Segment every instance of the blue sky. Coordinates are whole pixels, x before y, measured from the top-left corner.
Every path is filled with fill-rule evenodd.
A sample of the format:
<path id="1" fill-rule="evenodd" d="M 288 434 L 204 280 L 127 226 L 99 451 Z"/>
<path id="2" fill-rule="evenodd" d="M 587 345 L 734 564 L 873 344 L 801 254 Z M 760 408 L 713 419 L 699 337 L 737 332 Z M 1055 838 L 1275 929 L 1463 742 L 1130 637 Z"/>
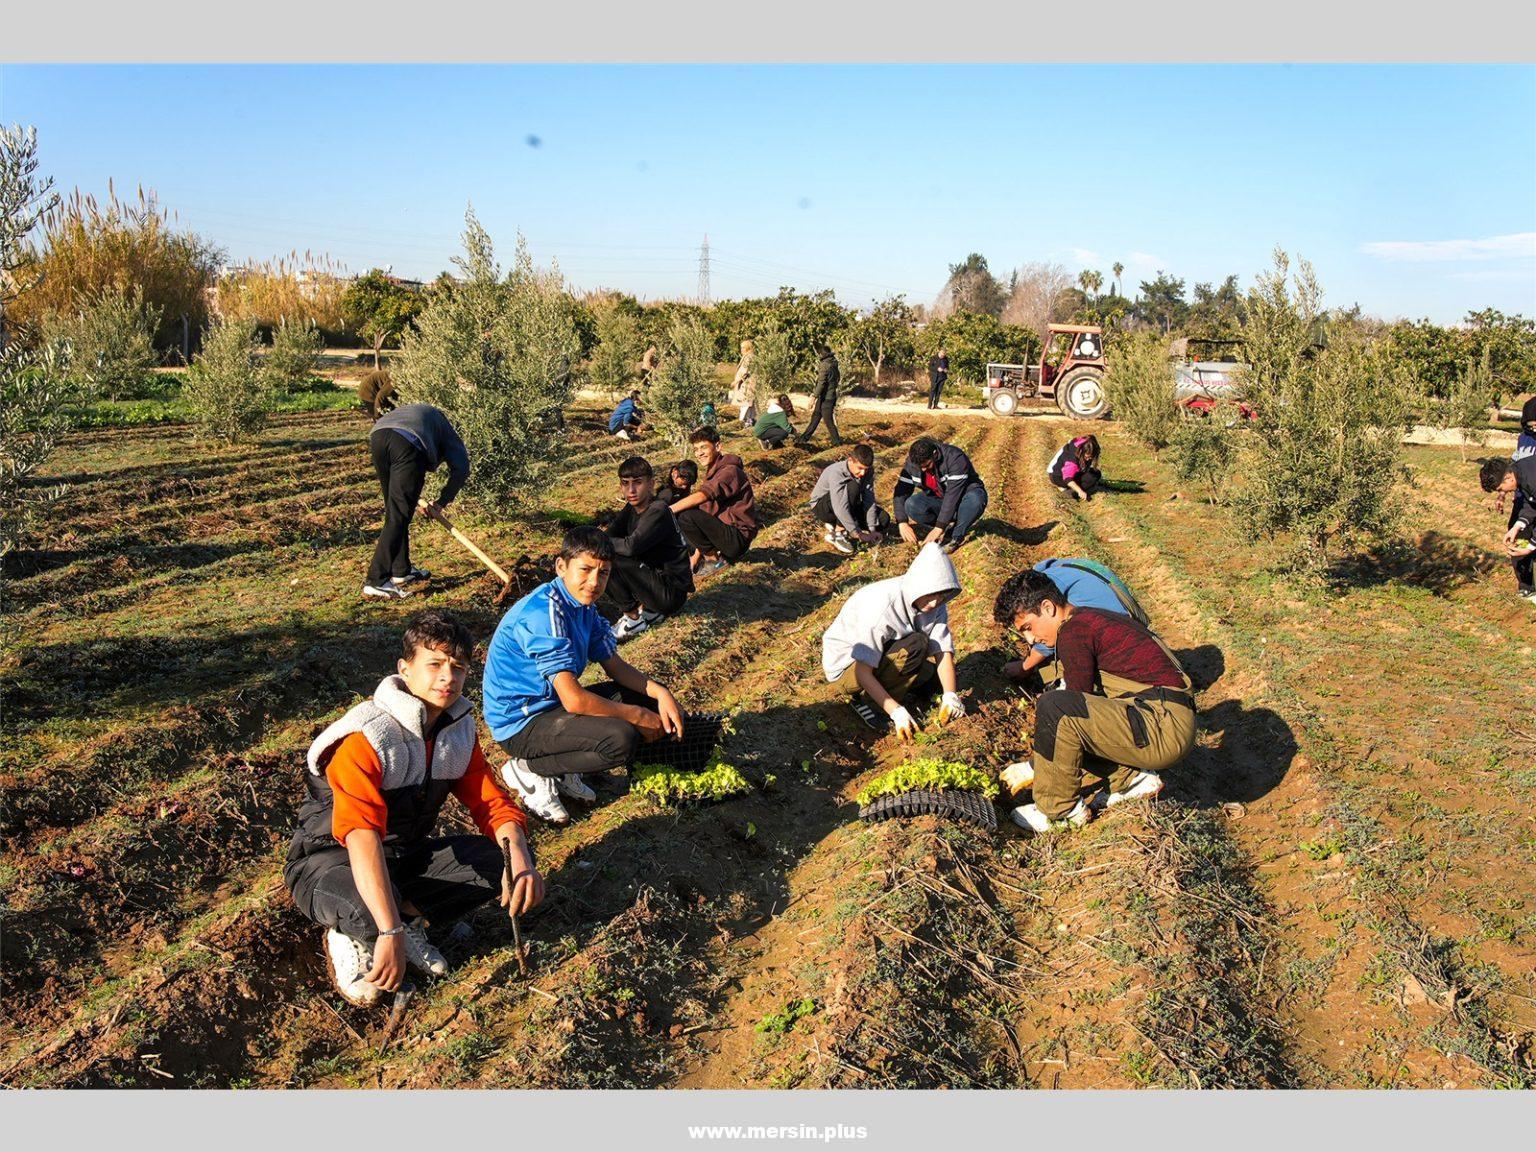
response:
<path id="1" fill-rule="evenodd" d="M 429 276 L 449 266 L 470 200 L 508 260 L 519 228 L 540 262 L 555 258 L 576 287 L 614 287 L 653 299 L 696 292 L 699 242 L 709 234 L 715 297 L 831 287 L 850 305 L 896 291 L 922 303 L 937 295 L 949 264 L 980 250 L 999 273 L 1030 260 L 1058 261 L 1074 272 L 1124 262 L 1126 288 L 1164 268 L 1191 285 L 1236 273 L 1246 287 L 1277 243 L 1315 263 L 1331 304 L 1451 322 L 1473 307 L 1536 315 L 1536 67 L 820 66 L 651 66 L 362 67 L 7 66 L 0 70 L 0 118 L 39 127 L 43 165 L 66 191 L 149 188 L 188 225 L 222 243 L 236 261 L 312 250 L 358 270 L 391 263 L 399 274 Z"/>

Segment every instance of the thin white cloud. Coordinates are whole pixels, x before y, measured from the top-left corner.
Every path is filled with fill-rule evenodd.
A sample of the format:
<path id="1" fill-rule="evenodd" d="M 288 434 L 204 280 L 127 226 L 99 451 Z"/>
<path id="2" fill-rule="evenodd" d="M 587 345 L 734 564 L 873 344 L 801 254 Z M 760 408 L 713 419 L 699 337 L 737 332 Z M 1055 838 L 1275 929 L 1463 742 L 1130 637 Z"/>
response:
<path id="1" fill-rule="evenodd" d="M 1158 269 L 1166 267 L 1166 263 L 1161 257 L 1148 253 L 1133 250 L 1129 255 L 1127 262 L 1128 266 L 1134 268 Z"/>
<path id="2" fill-rule="evenodd" d="M 1098 253 L 1085 248 L 1073 247 L 1068 250 L 1070 256 L 1073 261 L 1085 267 L 1091 267 L 1100 263 L 1101 259 Z"/>
<path id="3" fill-rule="evenodd" d="M 1381 241 L 1362 244 L 1359 250 L 1367 255 L 1394 262 L 1466 262 L 1505 259 L 1536 259 L 1536 232 L 1523 232 L 1476 239 L 1462 239 L 1427 241 Z"/>
<path id="4" fill-rule="evenodd" d="M 1448 278 L 1453 280 L 1478 282 L 1521 281 L 1536 284 L 1531 270 L 1513 269 L 1468 271 L 1448 273 Z"/>

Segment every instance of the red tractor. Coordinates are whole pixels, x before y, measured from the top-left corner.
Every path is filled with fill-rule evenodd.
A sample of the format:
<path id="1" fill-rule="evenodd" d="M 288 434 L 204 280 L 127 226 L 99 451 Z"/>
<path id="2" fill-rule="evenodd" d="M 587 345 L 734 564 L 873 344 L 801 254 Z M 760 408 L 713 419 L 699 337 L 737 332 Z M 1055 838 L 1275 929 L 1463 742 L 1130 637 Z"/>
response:
<path id="1" fill-rule="evenodd" d="M 1054 400 L 1063 413 L 1076 419 L 1098 419 L 1108 416 L 1109 402 L 1103 386 L 1105 366 L 1102 328 L 1097 326 L 1049 324 L 1040 363 L 1033 365 L 987 363 L 987 379 L 982 393 L 991 411 L 1000 416 L 1013 416 L 1023 399 Z"/>

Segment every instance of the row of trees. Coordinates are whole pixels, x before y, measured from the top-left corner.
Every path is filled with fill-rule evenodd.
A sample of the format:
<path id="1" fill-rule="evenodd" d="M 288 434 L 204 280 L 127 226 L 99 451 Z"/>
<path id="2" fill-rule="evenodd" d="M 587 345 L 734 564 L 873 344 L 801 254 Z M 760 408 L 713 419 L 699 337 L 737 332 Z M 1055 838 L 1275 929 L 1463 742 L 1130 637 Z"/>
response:
<path id="1" fill-rule="evenodd" d="M 1492 367 L 1499 340 L 1506 340 L 1510 325 L 1489 316 L 1488 328 L 1506 335 L 1477 340 L 1477 326 L 1469 326 L 1451 355 L 1433 372 L 1424 371 L 1424 357 L 1404 348 L 1397 326 L 1375 326 L 1346 317 L 1328 325 L 1326 342 L 1316 335 L 1325 318 L 1322 289 L 1311 265 L 1276 249 L 1273 265 L 1241 300 L 1243 357 L 1238 396 L 1203 416 L 1178 405 L 1168 337 L 1154 328 L 1128 334 L 1109 344 L 1106 384 L 1116 416 L 1132 435 L 1158 454 L 1168 456 L 1181 480 L 1201 486 L 1210 501 L 1234 507 L 1233 530 L 1247 538 L 1284 537 L 1292 542 L 1291 557 L 1296 566 L 1315 573 L 1391 533 L 1401 508 L 1407 474 L 1402 460 L 1404 432 L 1426 408 L 1440 426 L 1461 429 L 1464 441 L 1481 442 L 1501 386 Z M 1505 351 L 1505 364 L 1522 353 L 1516 340 Z"/>

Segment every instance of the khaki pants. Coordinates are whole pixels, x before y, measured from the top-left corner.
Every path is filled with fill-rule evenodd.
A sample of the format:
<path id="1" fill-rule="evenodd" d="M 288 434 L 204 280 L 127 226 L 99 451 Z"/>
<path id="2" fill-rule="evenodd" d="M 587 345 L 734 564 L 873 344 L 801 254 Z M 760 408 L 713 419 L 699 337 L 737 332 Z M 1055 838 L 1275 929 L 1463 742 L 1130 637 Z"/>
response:
<path id="1" fill-rule="evenodd" d="M 1154 698 L 1109 697 L 1062 690 L 1043 693 L 1036 702 L 1033 799 L 1042 814 L 1055 821 L 1065 817 L 1077 801 L 1087 774 L 1105 778 L 1111 792 L 1125 791 L 1137 771 L 1161 771 L 1181 761 L 1193 747 L 1196 727 L 1195 711 L 1183 703 Z"/>
<path id="2" fill-rule="evenodd" d="M 937 674 L 937 658 L 929 654 L 929 641 L 926 634 L 920 631 L 894 641 L 883 650 L 881 660 L 875 671 L 876 679 L 896 700 L 901 701 L 918 686 L 925 683 Z M 839 677 L 834 686 L 838 692 L 852 696 L 862 691 L 857 679 L 857 661 Z"/>

